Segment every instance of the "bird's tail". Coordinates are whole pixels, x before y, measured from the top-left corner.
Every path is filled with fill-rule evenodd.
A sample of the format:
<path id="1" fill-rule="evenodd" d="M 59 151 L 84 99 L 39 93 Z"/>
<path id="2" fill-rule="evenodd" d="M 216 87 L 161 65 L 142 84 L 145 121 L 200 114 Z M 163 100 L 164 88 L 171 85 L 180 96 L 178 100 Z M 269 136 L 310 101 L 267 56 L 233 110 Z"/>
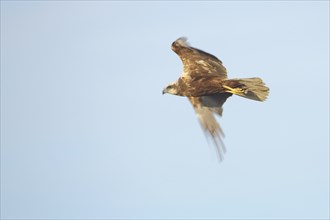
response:
<path id="1" fill-rule="evenodd" d="M 226 92 L 241 96 L 245 98 L 246 98 L 258 101 L 265 101 L 269 93 L 269 89 L 262 80 L 263 79 L 257 78 L 245 78 L 243 79 L 231 79 L 224 81 L 223 88 L 224 88 Z"/>

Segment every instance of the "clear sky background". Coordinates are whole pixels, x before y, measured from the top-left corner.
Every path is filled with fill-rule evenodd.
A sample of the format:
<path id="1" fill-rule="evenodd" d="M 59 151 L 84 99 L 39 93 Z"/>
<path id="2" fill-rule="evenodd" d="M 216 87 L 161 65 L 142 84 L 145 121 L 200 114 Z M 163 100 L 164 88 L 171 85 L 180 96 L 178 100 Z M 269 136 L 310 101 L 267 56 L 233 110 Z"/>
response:
<path id="1" fill-rule="evenodd" d="M 55 1 L 1 1 L 1 219 L 91 218 L 149 218 L 286 219 L 329 219 L 329 1 L 250 1 L 185 2 Z M 223 61 L 231 78 L 260 76 L 270 88 L 269 100 L 261 103 L 234 96 L 225 102 L 223 118 L 218 119 L 226 135 L 227 155 L 219 165 L 215 150 L 208 145 L 190 104 L 186 98 L 161 94 L 163 87 L 178 78 L 182 69 L 181 61 L 169 46 L 180 36 L 187 36 L 192 45 L 213 54 Z"/>

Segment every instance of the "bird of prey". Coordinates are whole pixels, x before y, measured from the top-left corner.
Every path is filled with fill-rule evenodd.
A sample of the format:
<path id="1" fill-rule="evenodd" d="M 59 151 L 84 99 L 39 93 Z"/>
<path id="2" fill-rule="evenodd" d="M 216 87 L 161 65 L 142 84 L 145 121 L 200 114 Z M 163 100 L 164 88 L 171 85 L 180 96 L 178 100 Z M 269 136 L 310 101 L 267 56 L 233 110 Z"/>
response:
<path id="1" fill-rule="evenodd" d="M 191 103 L 202 128 L 207 137 L 210 137 L 216 148 L 220 161 L 223 160 L 223 156 L 226 151 L 223 141 L 224 134 L 222 130 L 215 119 L 215 115 L 222 116 L 223 111 L 222 107 L 226 100 L 233 94 L 246 98 L 262 102 L 266 99 L 269 93 L 269 89 L 260 78 L 255 77 L 253 78 L 227 79 L 227 71 L 220 60 L 216 57 L 208 53 L 190 46 L 185 37 L 181 37 L 172 43 L 172 49 L 180 58 L 183 63 L 183 70 L 179 79 L 165 87 L 163 93 L 187 97 Z"/>

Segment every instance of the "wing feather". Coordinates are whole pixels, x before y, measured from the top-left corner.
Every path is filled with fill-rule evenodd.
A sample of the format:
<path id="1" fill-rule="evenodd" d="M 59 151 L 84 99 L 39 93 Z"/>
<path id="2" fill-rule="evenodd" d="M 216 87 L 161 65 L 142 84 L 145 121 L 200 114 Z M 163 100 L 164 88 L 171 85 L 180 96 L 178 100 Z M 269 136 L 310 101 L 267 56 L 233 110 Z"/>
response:
<path id="1" fill-rule="evenodd" d="M 202 74 L 207 74 L 216 75 L 221 77 L 226 80 L 227 76 L 227 71 L 220 60 L 215 56 L 203 51 L 196 48 L 191 47 L 187 42 L 187 38 L 178 38 L 172 45 L 172 50 L 179 55 L 183 63 L 184 68 L 183 71 L 183 76 L 195 77 L 196 75 L 198 76 Z"/>
<path id="2" fill-rule="evenodd" d="M 225 146 L 223 142 L 224 134 L 221 128 L 217 122 L 214 116 L 213 111 L 210 107 L 208 107 L 203 104 L 202 97 L 188 97 L 189 100 L 193 106 L 194 109 L 197 117 L 204 132 L 207 137 L 211 139 L 216 149 L 218 156 L 221 162 L 223 160 L 226 150 Z"/>

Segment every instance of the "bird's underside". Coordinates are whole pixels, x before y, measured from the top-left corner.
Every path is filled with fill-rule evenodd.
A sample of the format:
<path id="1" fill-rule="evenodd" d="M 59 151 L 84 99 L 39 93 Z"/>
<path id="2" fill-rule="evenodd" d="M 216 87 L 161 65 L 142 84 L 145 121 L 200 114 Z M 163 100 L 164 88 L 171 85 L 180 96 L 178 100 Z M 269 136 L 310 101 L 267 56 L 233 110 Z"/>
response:
<path id="1" fill-rule="evenodd" d="M 233 94 L 257 101 L 263 101 L 267 98 L 269 91 L 261 79 L 256 77 L 252 78 L 238 79 L 227 79 L 227 72 L 221 61 L 214 56 L 198 49 L 191 47 L 187 42 L 186 38 L 180 38 L 172 43 L 172 50 L 179 55 L 183 63 L 184 68 L 181 77 L 176 81 L 170 84 L 163 90 L 163 94 L 167 93 L 175 95 L 184 96 L 188 97 L 195 111 L 197 117 L 207 137 L 210 137 L 215 146 L 220 160 L 222 160 L 223 156 L 226 151 L 225 146 L 223 142 L 224 134 L 216 120 L 215 115 L 222 116 L 222 107 L 227 98 Z"/>

